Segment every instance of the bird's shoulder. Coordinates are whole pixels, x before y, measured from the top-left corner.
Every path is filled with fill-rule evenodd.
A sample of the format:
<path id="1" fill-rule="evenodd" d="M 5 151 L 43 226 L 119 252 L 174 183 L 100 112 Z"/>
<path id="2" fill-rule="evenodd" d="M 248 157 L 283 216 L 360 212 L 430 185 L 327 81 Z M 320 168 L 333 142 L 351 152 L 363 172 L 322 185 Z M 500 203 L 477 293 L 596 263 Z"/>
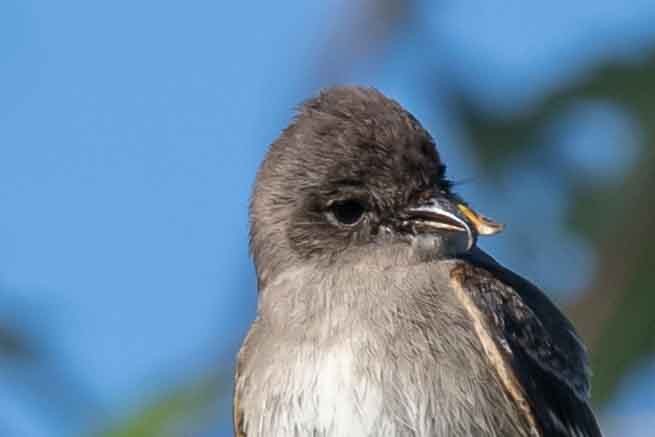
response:
<path id="1" fill-rule="evenodd" d="M 451 279 L 465 291 L 485 318 L 498 347 L 519 383 L 542 435 L 561 437 L 601 437 L 599 427 L 589 405 L 590 391 L 590 374 L 586 349 L 569 320 L 560 311 L 536 286 L 500 265 L 488 255 L 477 248 L 456 262 L 451 272 Z"/>

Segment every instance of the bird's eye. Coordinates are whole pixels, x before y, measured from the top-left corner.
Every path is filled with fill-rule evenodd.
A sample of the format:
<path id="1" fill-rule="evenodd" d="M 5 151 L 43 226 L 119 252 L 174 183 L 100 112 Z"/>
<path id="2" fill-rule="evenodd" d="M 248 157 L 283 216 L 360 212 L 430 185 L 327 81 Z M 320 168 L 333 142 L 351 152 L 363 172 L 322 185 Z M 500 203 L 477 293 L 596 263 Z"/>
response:
<path id="1" fill-rule="evenodd" d="M 341 224 L 351 226 L 357 224 L 362 218 L 365 212 L 365 206 L 360 201 L 354 200 L 345 200 L 336 202 L 331 205 L 329 210 L 334 219 Z"/>

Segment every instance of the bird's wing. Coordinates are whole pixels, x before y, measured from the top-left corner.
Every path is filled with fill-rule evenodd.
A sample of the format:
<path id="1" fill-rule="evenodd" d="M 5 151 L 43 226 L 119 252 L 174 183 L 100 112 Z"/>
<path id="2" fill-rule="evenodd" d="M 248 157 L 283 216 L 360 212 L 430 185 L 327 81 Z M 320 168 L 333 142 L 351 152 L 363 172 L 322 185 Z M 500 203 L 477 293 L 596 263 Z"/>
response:
<path id="1" fill-rule="evenodd" d="M 572 325 L 547 297 L 531 283 L 499 265 L 495 260 L 477 248 L 459 262 L 452 273 L 452 278 L 467 294 L 486 319 L 497 347 L 502 354 L 529 405 L 532 416 L 544 437 L 601 437 L 601 432 L 589 404 L 589 369 L 586 351 Z"/>
<path id="2" fill-rule="evenodd" d="M 247 437 L 245 422 L 244 412 L 240 402 L 240 395 L 243 389 L 243 384 L 244 384 L 242 372 L 245 356 L 247 355 L 248 339 L 253 331 L 252 332 L 252 327 L 244 339 L 243 343 L 237 357 L 235 369 L 235 383 L 233 397 L 233 421 L 234 437 Z"/>
<path id="3" fill-rule="evenodd" d="M 244 416 L 243 411 L 240 407 L 239 402 L 239 392 L 235 390 L 233 398 L 233 419 L 234 437 L 247 437 L 244 427 Z"/>

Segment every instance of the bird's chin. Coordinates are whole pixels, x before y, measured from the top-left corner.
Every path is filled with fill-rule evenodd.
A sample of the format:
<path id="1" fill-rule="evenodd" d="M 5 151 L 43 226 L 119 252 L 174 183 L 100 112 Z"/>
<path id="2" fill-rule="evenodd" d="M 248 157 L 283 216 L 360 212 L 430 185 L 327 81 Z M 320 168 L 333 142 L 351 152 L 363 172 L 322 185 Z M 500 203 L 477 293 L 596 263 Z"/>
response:
<path id="1" fill-rule="evenodd" d="M 422 260 L 427 260 L 453 257 L 467 252 L 471 247 L 471 242 L 468 235 L 462 232 L 448 232 L 446 233 L 423 233 L 413 236 L 411 243 L 417 257 Z"/>

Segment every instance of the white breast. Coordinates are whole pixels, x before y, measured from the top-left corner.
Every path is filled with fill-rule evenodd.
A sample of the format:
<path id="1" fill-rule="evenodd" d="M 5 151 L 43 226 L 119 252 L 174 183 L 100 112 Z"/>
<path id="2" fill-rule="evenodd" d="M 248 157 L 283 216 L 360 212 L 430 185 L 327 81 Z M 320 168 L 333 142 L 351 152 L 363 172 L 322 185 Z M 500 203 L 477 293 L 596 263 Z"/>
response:
<path id="1" fill-rule="evenodd" d="M 273 366 L 266 371 L 268 387 L 265 394 L 261 392 L 252 392 L 244 402 L 244 409 L 249 417 L 245 417 L 248 437 L 287 437 L 293 435 L 314 435 L 328 437 L 361 437 L 373 435 L 373 428 L 382 411 L 382 397 L 380 387 L 371 380 L 369 372 L 358 372 L 351 343 L 347 339 L 345 344 L 339 344 L 318 351 L 311 346 L 295 346 L 293 353 L 280 356 L 279 360 L 285 360 L 285 366 Z"/>

